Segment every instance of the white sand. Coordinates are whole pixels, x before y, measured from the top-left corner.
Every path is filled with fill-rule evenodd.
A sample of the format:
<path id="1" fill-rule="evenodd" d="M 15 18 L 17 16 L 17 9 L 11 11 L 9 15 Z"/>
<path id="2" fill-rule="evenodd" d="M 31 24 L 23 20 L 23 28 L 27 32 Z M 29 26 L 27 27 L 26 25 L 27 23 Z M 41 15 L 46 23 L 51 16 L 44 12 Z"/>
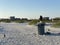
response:
<path id="1" fill-rule="evenodd" d="M 37 32 L 37 26 L 30 26 L 26 24 L 22 24 L 21 22 L 21 24 L 17 23 L 0 23 L 0 34 L 2 34 L 2 35 L 5 34 L 7 36 L 3 38 L 1 38 L 0 39 L 0 45 L 60 45 L 60 35 L 38 35 Z M 48 27 L 50 26 L 46 26 L 45 28 L 47 32 L 48 28 L 50 29 L 50 32 L 55 33 L 53 32 L 59 32 L 60 30 L 60 29 L 57 29 L 53 28 L 55 29 Z M 56 30 L 57 30 L 58 31 L 56 31 Z M 0 36 L 1 37 L 1 35 Z"/>

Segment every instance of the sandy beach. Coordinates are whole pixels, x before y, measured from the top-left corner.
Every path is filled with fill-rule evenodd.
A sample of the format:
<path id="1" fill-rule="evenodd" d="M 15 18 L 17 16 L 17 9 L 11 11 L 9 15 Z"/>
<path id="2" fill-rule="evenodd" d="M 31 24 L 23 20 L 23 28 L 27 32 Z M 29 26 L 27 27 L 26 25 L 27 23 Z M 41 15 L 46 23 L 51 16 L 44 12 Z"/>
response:
<path id="1" fill-rule="evenodd" d="M 45 32 L 49 31 L 48 30 L 49 29 L 50 29 L 50 33 L 51 31 L 52 35 L 38 35 L 38 31 L 37 26 L 31 25 L 29 25 L 25 23 L 0 23 L 0 45 L 60 45 L 60 35 L 57 34 L 60 32 L 60 28 L 50 28 L 50 26 L 45 26 L 45 30 L 46 30 Z M 5 33 L 5 38 L 4 36 Z"/>

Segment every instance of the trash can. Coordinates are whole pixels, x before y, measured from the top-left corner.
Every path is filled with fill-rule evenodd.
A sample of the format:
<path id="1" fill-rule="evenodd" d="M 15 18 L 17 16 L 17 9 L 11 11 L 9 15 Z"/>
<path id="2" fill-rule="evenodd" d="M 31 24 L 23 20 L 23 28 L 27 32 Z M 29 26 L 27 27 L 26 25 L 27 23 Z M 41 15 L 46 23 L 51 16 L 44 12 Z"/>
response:
<path id="1" fill-rule="evenodd" d="M 43 35 L 45 32 L 45 23 L 39 23 L 38 26 L 38 33 L 39 35 Z"/>

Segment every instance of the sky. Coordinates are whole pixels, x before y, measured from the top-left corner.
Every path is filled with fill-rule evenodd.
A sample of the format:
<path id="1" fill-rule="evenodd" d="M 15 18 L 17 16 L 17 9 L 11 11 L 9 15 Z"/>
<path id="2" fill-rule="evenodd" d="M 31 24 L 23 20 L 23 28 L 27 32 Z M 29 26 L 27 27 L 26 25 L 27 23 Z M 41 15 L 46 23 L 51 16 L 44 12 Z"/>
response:
<path id="1" fill-rule="evenodd" d="M 56 17 L 60 17 L 60 0 L 0 0 L 0 18 L 9 18 L 10 16 L 14 16 L 19 18 L 23 18 L 36 19 L 34 18 L 38 19 L 40 16 L 41 15 L 44 17 L 50 17 L 51 18 Z"/>

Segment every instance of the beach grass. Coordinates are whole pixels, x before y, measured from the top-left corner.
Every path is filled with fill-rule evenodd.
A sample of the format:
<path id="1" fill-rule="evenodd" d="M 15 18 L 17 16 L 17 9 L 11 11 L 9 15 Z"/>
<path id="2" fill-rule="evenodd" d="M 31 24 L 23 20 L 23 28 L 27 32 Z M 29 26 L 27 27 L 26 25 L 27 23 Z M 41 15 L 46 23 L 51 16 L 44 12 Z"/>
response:
<path id="1" fill-rule="evenodd" d="M 60 21 L 57 22 L 56 21 L 54 25 L 53 23 L 53 27 L 58 27 L 56 28 L 60 27 Z"/>

